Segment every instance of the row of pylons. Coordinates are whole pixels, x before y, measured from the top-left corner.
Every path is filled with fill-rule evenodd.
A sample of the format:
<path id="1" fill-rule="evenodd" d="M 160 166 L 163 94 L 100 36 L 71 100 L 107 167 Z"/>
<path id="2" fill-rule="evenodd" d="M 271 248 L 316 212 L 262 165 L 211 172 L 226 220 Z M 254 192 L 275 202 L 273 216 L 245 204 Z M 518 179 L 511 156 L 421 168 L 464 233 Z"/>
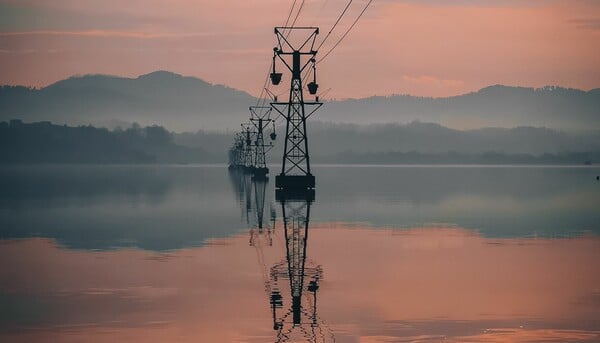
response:
<path id="1" fill-rule="evenodd" d="M 229 161 L 230 169 L 240 169 L 252 174 L 254 178 L 266 179 L 269 172 L 266 161 L 266 153 L 271 149 L 276 138 L 275 121 L 271 116 L 273 108 L 281 118 L 285 119 L 286 127 L 281 168 L 281 172 L 276 176 L 275 185 L 278 198 L 289 198 L 314 199 L 315 178 L 311 171 L 306 120 L 322 105 L 317 94 L 318 86 L 316 79 L 317 52 L 315 44 L 319 29 L 315 27 L 274 27 L 277 43 L 273 50 L 272 67 L 269 76 L 272 85 L 277 86 L 282 82 L 283 73 L 277 71 L 277 64 L 283 65 L 291 75 L 288 101 L 279 101 L 277 96 L 265 88 L 266 94 L 271 97 L 270 106 L 249 106 L 250 114 L 249 122 L 241 125 L 242 129 L 235 135 L 233 144 L 229 151 Z M 306 88 L 309 94 L 314 97 L 314 101 L 305 101 L 302 77 L 312 77 Z M 273 128 L 269 143 L 265 143 L 264 132 L 271 124 Z"/>
<path id="2" fill-rule="evenodd" d="M 266 153 L 273 148 L 273 142 L 276 138 L 274 121 L 270 116 L 272 108 L 263 106 L 250 106 L 249 109 L 251 114 L 248 123 L 241 124 L 242 130 L 235 135 L 233 144 L 229 150 L 229 169 L 239 169 L 246 173 L 250 174 L 257 179 L 266 179 L 269 171 L 266 161 Z M 273 130 L 270 134 L 270 142 L 265 142 L 264 132 L 272 122 Z"/>
<path id="3" fill-rule="evenodd" d="M 322 105 L 317 94 L 318 86 L 316 79 L 317 51 L 314 44 L 320 29 L 311 27 L 276 27 L 274 31 L 277 41 L 268 78 L 275 87 L 281 83 L 284 74 L 277 70 L 278 63 L 288 70 L 291 76 L 288 101 L 279 101 L 278 96 L 266 89 L 266 93 L 271 97 L 269 106 L 251 106 L 249 122 L 241 125 L 241 131 L 235 135 L 233 144 L 229 152 L 229 162 L 232 175 L 243 180 L 246 186 L 250 180 L 262 194 L 256 201 L 264 201 L 264 190 L 267 183 L 269 170 L 266 162 L 266 153 L 272 148 L 276 139 L 275 121 L 270 114 L 277 113 L 279 118 L 285 119 L 285 134 L 281 170 L 275 179 L 276 199 L 281 205 L 283 228 L 285 236 L 286 258 L 269 269 L 270 280 L 265 280 L 273 319 L 273 328 L 277 333 L 277 342 L 290 340 L 295 341 L 293 333 L 312 338 L 308 341 L 317 341 L 315 332 L 322 332 L 321 322 L 316 313 L 316 297 L 322 275 L 320 266 L 314 267 L 307 265 L 306 258 L 310 209 L 315 197 L 315 178 L 311 171 L 306 120 Z M 308 95 L 314 96 L 314 101 L 306 101 L 302 78 L 313 76 L 307 86 Z M 257 208 L 258 232 L 262 232 L 262 211 L 265 205 L 258 203 Z M 250 245 L 260 244 L 254 230 L 251 230 Z M 267 144 L 263 133 L 272 125 L 270 140 Z M 282 290 L 289 287 L 289 296 Z M 269 235 L 275 230 L 275 225 L 272 230 L 266 230 Z"/>

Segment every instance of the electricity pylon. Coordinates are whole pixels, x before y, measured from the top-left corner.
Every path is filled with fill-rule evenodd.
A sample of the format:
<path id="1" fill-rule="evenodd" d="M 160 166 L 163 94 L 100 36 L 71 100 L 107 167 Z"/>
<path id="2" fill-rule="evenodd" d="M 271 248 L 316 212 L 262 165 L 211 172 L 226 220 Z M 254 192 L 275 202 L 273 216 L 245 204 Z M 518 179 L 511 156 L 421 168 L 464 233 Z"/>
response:
<path id="1" fill-rule="evenodd" d="M 253 130 L 253 124 L 249 123 L 241 124 L 242 128 L 243 140 L 244 144 L 243 155 L 243 167 L 244 171 L 248 173 L 252 173 L 254 169 L 254 144 L 253 139 L 256 135 L 256 131 Z"/>
<path id="2" fill-rule="evenodd" d="M 242 167 L 245 162 L 244 147 L 244 141 L 243 132 L 238 132 L 234 137 L 234 141 L 228 153 L 229 157 L 229 169 L 238 169 Z"/>
<path id="3" fill-rule="evenodd" d="M 302 72 L 309 67 L 313 69 L 313 81 L 308 84 L 309 93 L 314 96 L 317 92 L 318 86 L 316 82 L 316 58 L 315 41 L 320 29 L 313 27 L 275 27 L 274 31 L 277 39 L 277 45 L 274 49 L 273 62 L 273 69 L 270 75 L 272 84 L 277 85 L 281 82 L 282 74 L 276 71 L 276 60 L 281 61 L 291 74 L 289 97 L 287 102 L 271 102 L 272 106 L 286 119 L 286 132 L 281 173 L 276 176 L 276 186 L 279 190 L 278 196 L 286 196 L 291 192 L 296 194 L 300 191 L 305 193 L 309 197 L 314 196 L 315 178 L 311 172 L 308 145 L 308 138 L 306 130 L 306 120 L 323 104 L 318 101 L 318 96 L 312 103 L 304 100 L 302 77 Z M 303 35 L 298 43 L 291 44 L 290 35 L 294 36 Z M 314 106 L 310 112 L 306 111 L 305 106 Z"/>
<path id="4" fill-rule="evenodd" d="M 266 175 L 268 174 L 269 170 L 266 165 L 266 153 L 273 147 L 273 143 L 265 144 L 264 137 L 264 129 L 273 121 L 270 116 L 273 107 L 259 106 L 250 106 L 249 109 L 251 113 L 250 120 L 254 126 L 256 131 L 256 139 L 254 142 L 254 163 L 253 174 L 255 179 L 266 179 Z M 275 140 L 276 135 L 273 130 L 270 136 L 271 140 Z"/>

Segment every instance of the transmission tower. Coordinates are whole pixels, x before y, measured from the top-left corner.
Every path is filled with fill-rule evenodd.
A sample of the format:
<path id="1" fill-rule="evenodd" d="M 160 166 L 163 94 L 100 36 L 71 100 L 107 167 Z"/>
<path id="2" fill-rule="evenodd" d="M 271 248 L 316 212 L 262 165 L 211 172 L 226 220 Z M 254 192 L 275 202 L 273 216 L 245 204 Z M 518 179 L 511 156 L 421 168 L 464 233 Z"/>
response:
<path id="1" fill-rule="evenodd" d="M 256 139 L 254 142 L 254 163 L 253 174 L 255 179 L 266 179 L 266 175 L 268 174 L 269 170 L 266 165 L 266 153 L 273 147 L 273 143 L 265 144 L 264 137 L 264 130 L 273 121 L 270 116 L 273 107 L 259 106 L 250 106 L 249 109 L 251 113 L 250 120 L 254 126 L 256 131 Z M 271 140 L 276 140 L 276 135 L 273 127 L 273 131 L 270 135 Z"/>
<path id="2" fill-rule="evenodd" d="M 234 137 L 234 141 L 228 153 L 229 157 L 229 169 L 239 169 L 243 166 L 245 162 L 244 141 L 244 132 L 238 132 Z"/>
<path id="3" fill-rule="evenodd" d="M 274 31 L 277 39 L 277 45 L 274 49 L 273 62 L 273 69 L 270 75 L 271 81 L 274 85 L 278 85 L 282 78 L 282 73 L 276 71 L 277 59 L 291 72 L 291 79 L 288 102 L 271 102 L 272 105 L 286 121 L 286 130 L 281 173 L 276 176 L 276 186 L 279 197 L 285 197 L 292 193 L 304 192 L 309 198 L 314 197 L 315 177 L 311 172 L 308 145 L 308 138 L 306 130 L 306 120 L 323 104 L 318 101 L 318 97 L 312 102 L 304 101 L 302 73 L 307 68 L 312 68 L 313 74 L 313 80 L 307 85 L 310 95 L 316 95 L 318 87 L 316 80 L 315 41 L 320 29 L 314 27 L 275 27 Z M 312 110 L 308 113 L 304 107 L 312 106 Z M 296 38 L 292 44 L 290 36 Z"/>
<path id="4" fill-rule="evenodd" d="M 255 126 L 251 123 L 246 123 L 241 125 L 242 126 L 243 144 L 243 170 L 248 173 L 253 173 L 254 169 L 254 159 L 255 157 L 254 152 L 255 148 L 254 139 L 256 135 L 256 131 L 252 128 Z"/>

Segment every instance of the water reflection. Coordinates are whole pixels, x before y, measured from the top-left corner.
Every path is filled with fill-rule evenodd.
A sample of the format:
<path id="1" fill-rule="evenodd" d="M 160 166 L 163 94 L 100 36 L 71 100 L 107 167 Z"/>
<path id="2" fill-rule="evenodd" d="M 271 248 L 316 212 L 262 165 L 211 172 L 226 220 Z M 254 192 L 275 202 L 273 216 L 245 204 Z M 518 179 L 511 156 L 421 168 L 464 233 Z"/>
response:
<path id="1" fill-rule="evenodd" d="M 317 313 L 317 295 L 323 275 L 322 266 L 307 258 L 310 216 L 310 210 L 314 197 L 314 192 L 309 196 L 288 198 L 280 197 L 276 200 L 280 204 L 285 244 L 285 258 L 271 266 L 268 271 L 264 259 L 263 247 L 273 245 L 273 232 L 275 228 L 276 212 L 271 207 L 271 221 L 273 226 L 264 228 L 264 211 L 268 178 L 252 178 L 249 174 L 236 169 L 229 170 L 234 191 L 242 198 L 240 191 L 244 190 L 246 218 L 249 225 L 250 245 L 256 249 L 259 263 L 262 270 L 264 288 L 268 296 L 272 317 L 272 326 L 276 334 L 275 342 L 296 341 L 300 339 L 310 342 L 321 342 L 336 341 L 333 333 Z"/>
<path id="2" fill-rule="evenodd" d="M 588 183 L 589 169 L 390 168 L 330 167 L 319 169 L 319 201 L 288 199 L 278 202 L 271 184 L 243 174 L 227 174 L 222 167 L 137 167 L 60 167 L 0 169 L 0 184 L 6 191 L 0 197 L 0 341 L 101 342 L 130 341 L 234 342 L 313 341 L 362 342 L 418 341 L 485 342 L 512 341 L 600 341 L 600 246 L 597 205 L 600 191 Z M 529 235 L 539 229 L 542 233 L 560 233 L 559 238 Z M 429 221 L 439 221 L 436 225 L 414 224 Z"/>
<path id="3" fill-rule="evenodd" d="M 310 342 L 335 340 L 333 334 L 317 313 L 317 294 L 320 282 L 323 277 L 323 267 L 307 260 L 307 247 L 308 243 L 311 200 L 280 200 L 282 212 L 286 250 L 286 259 L 272 266 L 270 271 L 271 283 L 270 302 L 273 313 L 273 327 L 277 332 L 277 342 L 289 341 L 295 334 L 299 334 Z M 288 310 L 284 309 L 284 297 L 281 293 L 280 280 L 287 280 L 289 287 Z M 278 308 L 283 310 L 278 314 Z"/>
<path id="4" fill-rule="evenodd" d="M 221 166 L 17 166 L 0 168 L 0 238 L 48 237 L 56 239 L 62 246 L 78 249 L 111 249 L 123 247 L 139 247 L 145 249 L 162 251 L 202 245 L 211 238 L 228 236 L 243 230 L 243 225 L 234 214 L 239 210 L 227 184 L 227 175 Z"/>
<path id="5" fill-rule="evenodd" d="M 316 293 L 317 325 L 325 320 L 326 327 L 315 327 L 316 337 L 329 337 L 327 327 L 334 333 L 336 342 L 438 341 L 459 342 L 502 342 L 511 341 L 544 342 L 598 341 L 600 337 L 600 271 L 600 239 L 589 236 L 565 239 L 508 239 L 486 238 L 468 230 L 457 228 L 416 228 L 401 231 L 378 230 L 356 225 L 311 222 L 305 257 L 308 268 L 323 266 Z M 129 342 L 133 341 L 164 342 L 275 342 L 278 331 L 273 330 L 273 317 L 270 293 L 265 287 L 265 280 L 271 282 L 271 267 L 288 269 L 283 223 L 279 217 L 272 233 L 273 245 L 269 247 L 266 232 L 253 242 L 262 246 L 263 255 L 257 256 L 258 247 L 248 247 L 248 231 L 229 238 L 211 240 L 208 245 L 164 253 L 129 248 L 103 251 L 67 250 L 48 239 L 4 240 L 0 244 L 0 341 L 47 342 Z M 313 293 L 308 290 L 314 273 L 308 272 L 303 289 L 301 326 L 312 336 Z M 282 306 L 276 309 L 276 324 L 292 309 L 292 292 L 288 277 L 278 279 L 278 288 L 283 299 Z M 293 312 L 284 319 L 282 334 L 292 328 L 289 341 L 306 340 L 300 327 L 293 327 Z"/>

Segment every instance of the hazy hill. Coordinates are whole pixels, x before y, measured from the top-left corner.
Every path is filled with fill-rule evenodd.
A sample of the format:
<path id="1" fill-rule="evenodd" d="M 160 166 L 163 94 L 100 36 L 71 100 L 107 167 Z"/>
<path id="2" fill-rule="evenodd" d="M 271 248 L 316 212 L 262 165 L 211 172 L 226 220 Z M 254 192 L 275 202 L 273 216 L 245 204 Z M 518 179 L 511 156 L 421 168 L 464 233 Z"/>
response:
<path id="1" fill-rule="evenodd" d="M 484 88 L 479 91 L 458 96 L 443 98 L 429 98 L 400 95 L 330 102 L 318 116 L 323 120 L 364 124 L 373 123 L 422 121 L 438 123 L 448 127 L 466 129 L 492 127 L 536 126 L 569 129 L 600 129 L 600 89 L 586 91 L 556 87 L 533 88 L 515 87 L 497 85 Z"/>
<path id="2" fill-rule="evenodd" d="M 21 119 L 27 121 L 49 121 L 74 125 L 88 124 L 101 125 L 117 121 L 128 123 L 137 122 L 143 125 L 161 125 L 173 130 L 197 129 L 201 128 L 222 129 L 228 127 L 237 127 L 247 117 L 249 104 L 256 100 L 246 93 L 222 86 L 209 84 L 197 78 L 183 76 L 168 72 L 160 71 L 134 78 L 129 78 L 101 75 L 91 75 L 74 77 L 60 81 L 39 90 L 23 87 L 1 87 L 0 92 L 0 120 Z"/>
<path id="3" fill-rule="evenodd" d="M 21 119 L 27 121 L 38 121 L 45 120 L 73 125 L 89 124 L 107 126 L 111 123 L 128 123 L 137 122 L 143 125 L 157 124 L 178 132 L 202 129 L 207 130 L 239 129 L 239 124 L 248 118 L 248 107 L 257 101 L 247 93 L 223 86 L 210 84 L 196 78 L 160 71 L 134 78 L 98 75 L 79 76 L 60 81 L 44 88 L 36 89 L 18 86 L 5 86 L 0 88 L 0 120 Z M 367 124 L 376 123 L 407 123 L 415 120 L 438 123 L 451 128 L 464 128 L 538 126 L 567 129 L 600 129 L 600 88 L 588 91 L 555 87 L 547 87 L 539 89 L 501 86 L 491 86 L 469 94 L 445 98 L 427 98 L 404 95 L 335 101 L 329 101 L 313 118 L 318 120 L 345 123 Z"/>
<path id="4" fill-rule="evenodd" d="M 508 129 L 502 128 L 487 128 L 471 130 L 456 130 L 432 123 L 413 122 L 408 124 L 377 124 L 365 125 L 313 122 L 308 125 L 310 152 L 314 158 L 325 157 L 347 152 L 362 153 L 401 152 L 438 153 L 456 152 L 467 154 L 479 154 L 487 152 L 497 152 L 509 154 L 530 154 L 537 155 L 547 153 L 553 154 L 588 151 L 600 151 L 600 133 L 569 133 L 547 128 L 521 127 Z M 211 152 L 224 154 L 232 141 L 232 134 L 199 131 L 195 133 L 187 133 L 175 134 L 174 139 L 179 144 L 194 147 L 210 147 Z M 278 139 L 270 156 L 282 156 L 282 143 L 285 127 L 277 127 Z"/>

